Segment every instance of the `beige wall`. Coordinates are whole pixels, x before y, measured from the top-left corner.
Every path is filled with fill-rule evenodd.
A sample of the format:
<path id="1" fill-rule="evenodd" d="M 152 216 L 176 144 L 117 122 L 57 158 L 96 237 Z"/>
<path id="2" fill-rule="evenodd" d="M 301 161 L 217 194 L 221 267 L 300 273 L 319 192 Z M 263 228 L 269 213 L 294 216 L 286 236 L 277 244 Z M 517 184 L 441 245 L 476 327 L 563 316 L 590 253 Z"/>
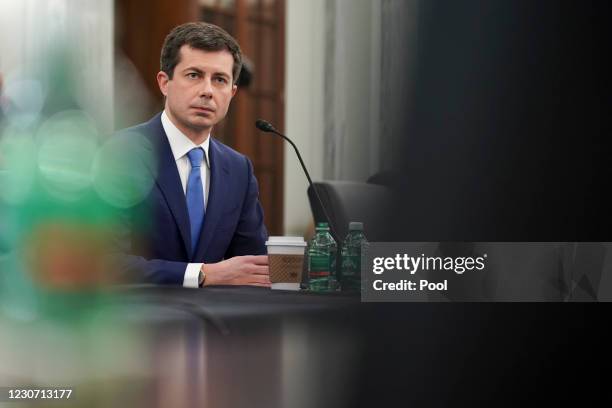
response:
<path id="1" fill-rule="evenodd" d="M 379 142 L 380 31 L 381 0 L 287 0 L 286 83 L 286 132 L 300 148 L 313 180 L 347 180 L 364 181 L 379 168 Z M 285 160 L 285 234 L 304 235 L 312 221 L 306 190 L 308 185 L 293 151 L 287 146 Z"/>
<path id="2" fill-rule="evenodd" d="M 286 127 L 285 132 L 299 148 L 313 180 L 321 180 L 323 172 L 323 143 L 324 75 L 325 7 L 325 0 L 287 0 L 286 39 Z M 306 193 L 308 183 L 293 149 L 287 143 L 285 151 L 285 181 L 284 196 L 285 210 L 284 215 L 285 235 L 304 235 L 312 220 Z"/>

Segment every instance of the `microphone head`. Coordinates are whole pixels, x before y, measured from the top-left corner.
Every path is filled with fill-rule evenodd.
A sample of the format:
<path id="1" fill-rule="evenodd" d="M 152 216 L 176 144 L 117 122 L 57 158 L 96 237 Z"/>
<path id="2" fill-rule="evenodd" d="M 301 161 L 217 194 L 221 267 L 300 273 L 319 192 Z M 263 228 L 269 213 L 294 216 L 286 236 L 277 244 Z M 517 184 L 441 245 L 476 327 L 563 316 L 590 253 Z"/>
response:
<path id="1" fill-rule="evenodd" d="M 257 119 L 255 123 L 255 126 L 260 130 L 266 132 L 276 132 L 276 130 L 270 123 L 266 121 L 261 119 Z"/>

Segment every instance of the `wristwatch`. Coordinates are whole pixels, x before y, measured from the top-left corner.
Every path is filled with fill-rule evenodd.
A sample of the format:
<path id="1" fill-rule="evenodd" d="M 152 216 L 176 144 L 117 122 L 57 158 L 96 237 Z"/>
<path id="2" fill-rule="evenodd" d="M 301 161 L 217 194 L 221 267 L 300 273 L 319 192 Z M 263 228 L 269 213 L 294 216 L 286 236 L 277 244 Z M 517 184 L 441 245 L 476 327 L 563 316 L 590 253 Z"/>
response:
<path id="1" fill-rule="evenodd" d="M 206 274 L 200 268 L 198 279 L 198 285 L 199 287 L 203 287 L 206 278 Z"/>

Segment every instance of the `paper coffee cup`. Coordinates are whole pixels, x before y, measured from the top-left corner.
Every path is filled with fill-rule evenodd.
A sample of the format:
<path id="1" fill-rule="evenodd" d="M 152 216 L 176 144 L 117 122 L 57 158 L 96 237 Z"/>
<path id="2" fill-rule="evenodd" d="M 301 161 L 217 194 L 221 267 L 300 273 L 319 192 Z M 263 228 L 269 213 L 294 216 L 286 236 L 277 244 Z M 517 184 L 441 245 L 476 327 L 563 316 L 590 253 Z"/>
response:
<path id="1" fill-rule="evenodd" d="M 284 236 L 271 236 L 266 243 L 268 254 L 271 289 L 292 290 L 299 290 L 301 281 L 306 243 L 302 237 Z"/>

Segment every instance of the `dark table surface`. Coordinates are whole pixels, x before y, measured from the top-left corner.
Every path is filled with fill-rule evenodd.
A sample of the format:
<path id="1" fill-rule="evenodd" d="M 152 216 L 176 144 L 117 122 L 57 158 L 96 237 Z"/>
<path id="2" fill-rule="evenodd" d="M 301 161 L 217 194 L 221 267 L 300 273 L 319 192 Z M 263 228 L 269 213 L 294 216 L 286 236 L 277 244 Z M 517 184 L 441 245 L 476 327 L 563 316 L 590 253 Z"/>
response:
<path id="1" fill-rule="evenodd" d="M 211 323 L 224 334 L 229 334 L 232 328 L 251 329 L 256 330 L 289 321 L 307 321 L 322 325 L 326 323 L 338 325 L 350 321 L 350 317 L 359 315 L 358 310 L 363 307 L 358 293 L 335 292 L 331 293 L 315 293 L 307 291 L 295 291 L 273 290 L 267 288 L 243 286 L 217 286 L 198 289 L 153 285 L 131 285 L 118 288 L 117 295 L 118 303 L 123 306 L 138 305 L 139 319 L 178 320 L 192 318 L 201 318 Z"/>
<path id="2" fill-rule="evenodd" d="M 135 320 L 155 327 L 154 331 L 177 336 L 174 343 L 165 338 L 157 344 L 181 344 L 185 332 L 192 347 L 187 354 L 191 355 L 199 350 L 197 343 L 205 345 L 207 371 L 216 374 L 207 380 L 216 391 L 214 406 L 289 406 L 286 398 L 303 389 L 309 390 L 291 403 L 295 406 L 348 406 L 352 407 L 393 406 L 434 400 L 442 406 L 452 405 L 454 401 L 482 401 L 498 404 L 500 395 L 510 395 L 516 384 L 522 384 L 527 393 L 537 392 L 540 385 L 537 367 L 561 367 L 569 354 L 590 352 L 571 348 L 590 325 L 586 306 L 576 305 L 557 314 L 560 305 L 527 303 L 515 304 L 483 303 L 362 303 L 358 295 L 341 293 L 320 294 L 304 292 L 278 291 L 252 287 L 215 287 L 199 289 L 140 285 L 118 289 L 118 299 L 131 310 L 141 310 Z M 463 381 L 478 384 L 479 392 L 473 393 L 473 387 L 461 385 Z M 235 393 L 229 384 L 240 384 L 241 393 Z M 602 350 L 598 344 L 592 350 Z"/>

